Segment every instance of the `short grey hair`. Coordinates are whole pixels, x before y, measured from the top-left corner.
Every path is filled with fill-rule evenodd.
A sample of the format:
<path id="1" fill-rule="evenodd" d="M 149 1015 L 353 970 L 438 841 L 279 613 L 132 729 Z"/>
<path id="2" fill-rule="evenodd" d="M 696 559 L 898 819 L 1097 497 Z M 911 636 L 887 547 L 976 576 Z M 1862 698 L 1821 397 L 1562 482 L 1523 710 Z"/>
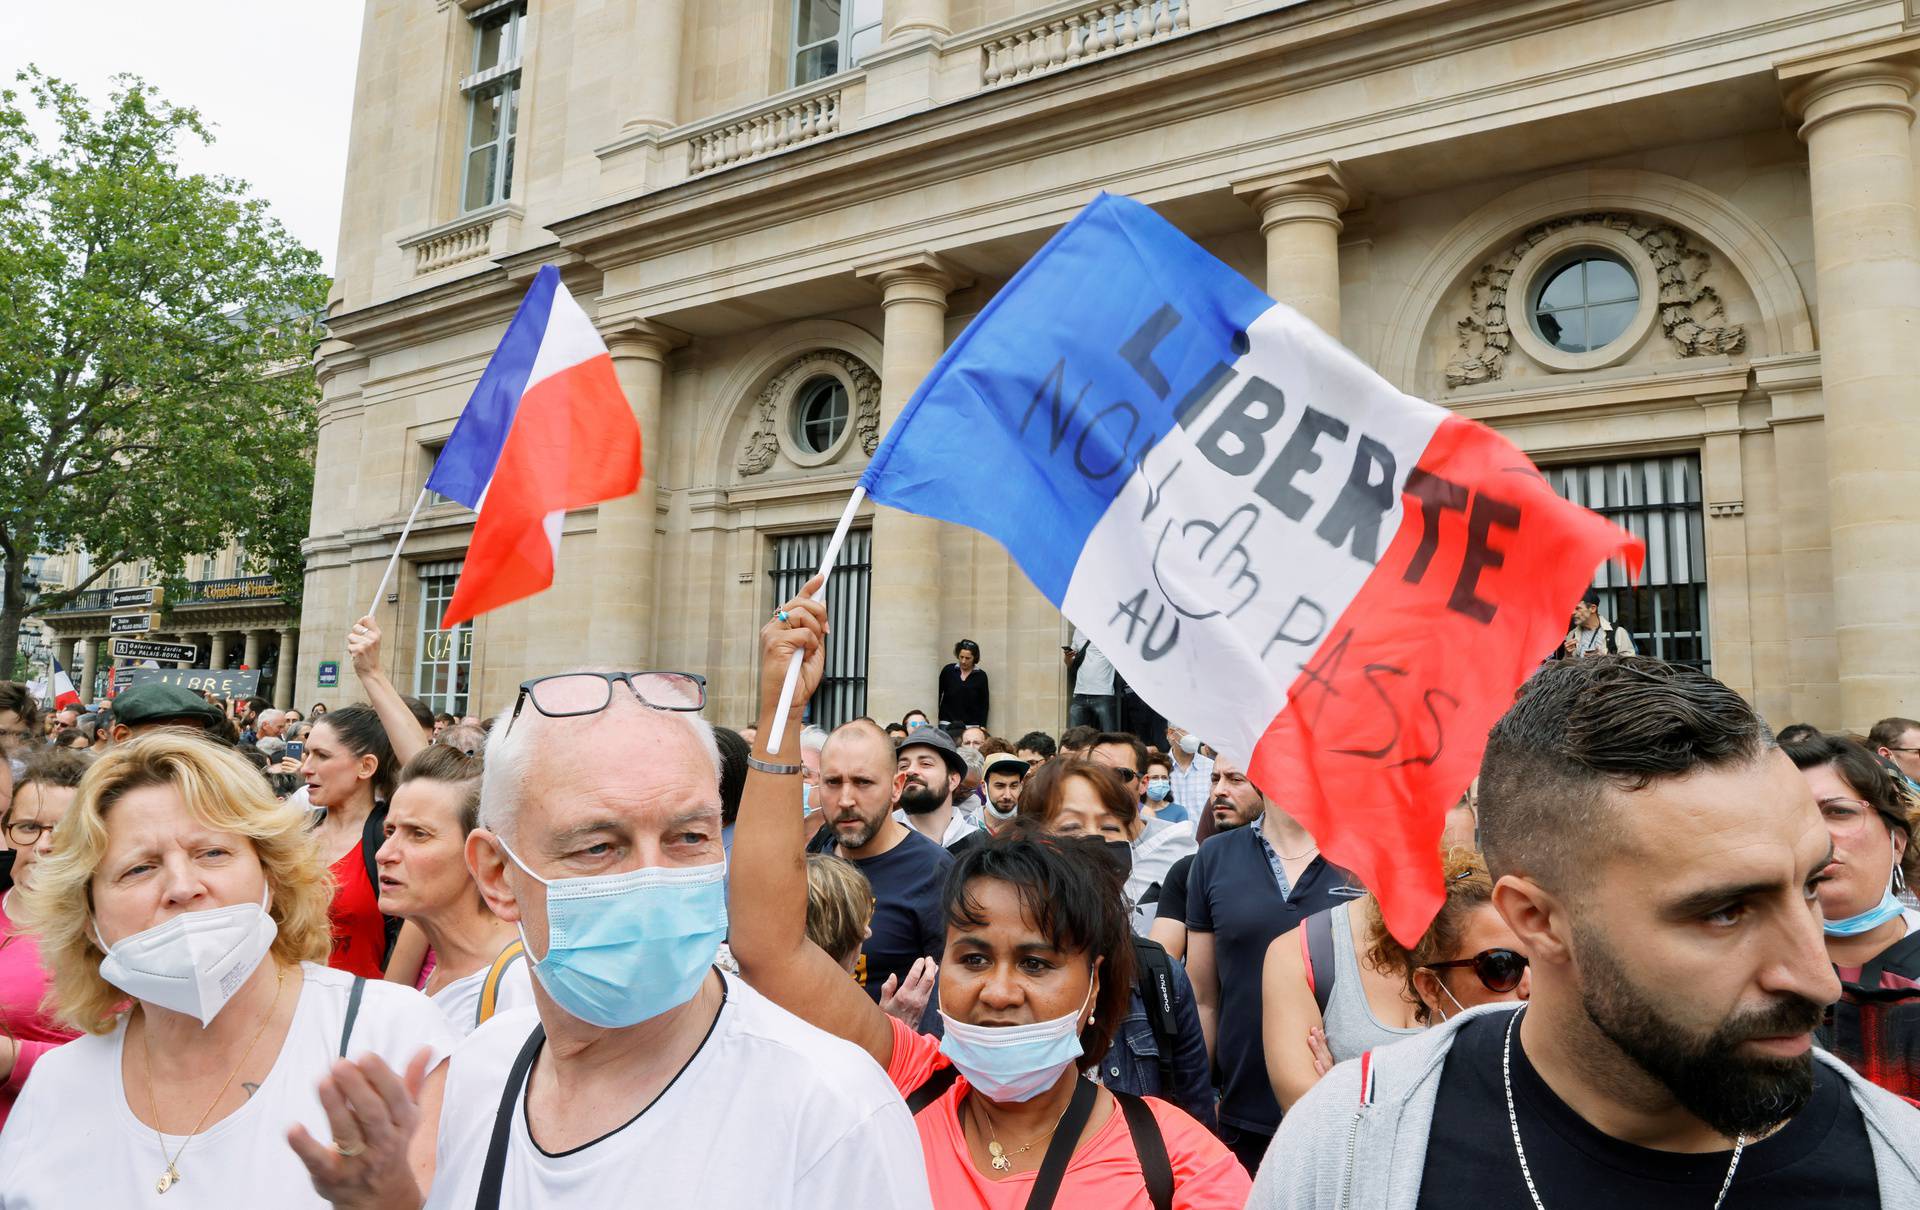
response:
<path id="1" fill-rule="evenodd" d="M 816 725 L 808 725 L 800 731 L 799 742 L 800 748 L 805 751 L 821 752 L 829 738 L 829 732 Z"/>
<path id="2" fill-rule="evenodd" d="M 986 764 L 984 757 L 978 748 L 970 745 L 963 745 L 956 749 L 966 766 L 970 777 L 984 779 Z"/>
<path id="3" fill-rule="evenodd" d="M 497 834 L 511 836 L 519 805 L 525 797 L 527 766 L 550 720 L 528 705 L 516 720 L 504 714 L 488 734 L 479 810 L 480 825 Z M 713 768 L 711 783 L 717 791 L 723 764 L 711 724 L 697 714 L 689 711 L 662 711 L 689 726 Z M 626 710 L 651 710 L 618 685 L 607 712 Z M 569 669 L 573 672 L 600 672 L 603 668 Z"/>
<path id="4" fill-rule="evenodd" d="M 269 709 L 260 713 L 256 720 L 256 727 L 281 723 L 286 720 L 286 712 L 279 709 Z"/>

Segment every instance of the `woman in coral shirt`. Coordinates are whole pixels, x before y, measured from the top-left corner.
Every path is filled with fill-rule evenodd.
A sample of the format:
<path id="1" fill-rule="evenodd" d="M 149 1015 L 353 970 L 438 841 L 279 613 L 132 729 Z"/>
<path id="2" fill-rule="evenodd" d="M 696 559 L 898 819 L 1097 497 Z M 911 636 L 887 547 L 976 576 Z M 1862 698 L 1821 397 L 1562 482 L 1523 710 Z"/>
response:
<path id="1" fill-rule="evenodd" d="M 821 675 L 826 610 L 803 594 L 762 629 L 762 707 L 757 742 L 735 833 L 729 892 L 730 945 L 745 978 L 763 994 L 802 1018 L 867 1050 L 888 1072 L 914 1112 L 938 1210 L 1102 1207 L 1118 1210 L 1240 1210 L 1251 1183 L 1231 1152 L 1187 1114 L 1164 1101 L 1113 1093 L 1088 1079 L 1121 1025 L 1131 993 L 1133 950 L 1119 871 L 1095 840 L 1017 834 L 968 851 L 953 865 L 944 892 L 947 932 L 938 991 L 945 1032 L 941 1040 L 921 1035 L 881 1011 L 805 933 L 806 887 L 799 777 L 763 748 L 771 737 L 797 735 L 801 711 Z M 837 732 L 823 753 L 824 811 L 836 812 L 867 789 L 875 754 L 891 773 L 890 752 L 878 728 Z M 791 653 L 797 648 L 807 654 L 793 711 L 783 719 L 772 714 Z"/>

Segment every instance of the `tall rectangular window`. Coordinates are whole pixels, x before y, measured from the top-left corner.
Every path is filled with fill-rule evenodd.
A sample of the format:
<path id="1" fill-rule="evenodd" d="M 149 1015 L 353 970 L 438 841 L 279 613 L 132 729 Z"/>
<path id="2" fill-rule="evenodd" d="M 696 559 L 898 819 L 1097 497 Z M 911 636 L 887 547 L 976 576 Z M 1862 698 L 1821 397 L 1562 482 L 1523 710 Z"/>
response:
<path id="1" fill-rule="evenodd" d="M 1640 653 L 1711 671 L 1702 489 L 1699 456 L 1691 454 L 1599 463 L 1542 467 L 1543 472 L 1556 492 L 1603 515 L 1647 542 L 1647 565 L 1639 584 L 1631 583 L 1621 565 L 1610 561 L 1597 570 L 1594 586 L 1601 599 L 1601 612 L 1608 620 L 1628 628 Z"/>
<path id="2" fill-rule="evenodd" d="M 871 532 L 866 530 L 849 531 L 825 590 L 832 630 L 827 639 L 823 680 L 811 703 L 808 721 L 830 729 L 866 714 L 867 666 L 871 565 Z M 769 574 L 773 596 L 769 611 L 795 596 L 817 570 L 831 533 L 824 532 L 775 538 Z"/>
<path id="3" fill-rule="evenodd" d="M 851 69 L 878 45 L 880 40 L 882 0 L 795 0 L 792 83 L 796 87 Z"/>
<path id="4" fill-rule="evenodd" d="M 474 33 L 472 71 L 460 84 L 468 102 L 462 211 L 477 210 L 508 199 L 511 195 L 521 76 L 521 59 L 527 9 L 526 0 L 503 0 L 477 10 L 471 17 Z"/>
<path id="5" fill-rule="evenodd" d="M 472 627 L 470 622 L 443 631 L 438 625 L 453 594 L 463 564 L 458 561 L 424 564 L 419 569 L 421 588 L 421 606 L 414 692 L 433 710 L 460 716 L 467 714 L 471 689 Z"/>

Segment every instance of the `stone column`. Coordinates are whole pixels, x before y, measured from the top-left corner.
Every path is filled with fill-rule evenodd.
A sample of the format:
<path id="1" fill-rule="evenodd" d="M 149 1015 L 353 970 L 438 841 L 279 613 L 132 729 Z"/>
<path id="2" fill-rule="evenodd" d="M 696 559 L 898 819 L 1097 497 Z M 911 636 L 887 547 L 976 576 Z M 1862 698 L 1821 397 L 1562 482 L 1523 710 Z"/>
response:
<path id="1" fill-rule="evenodd" d="M 297 675 L 297 631 L 289 628 L 279 630 L 279 649 L 276 666 L 276 674 L 272 700 L 275 708 L 284 710 L 292 706 L 294 685 Z"/>
<path id="2" fill-rule="evenodd" d="M 260 667 L 262 638 L 263 631 L 256 629 L 251 629 L 244 632 L 243 664 L 247 669 L 257 671 Z"/>
<path id="3" fill-rule="evenodd" d="M 1341 212 L 1353 204 L 1353 192 L 1335 164 L 1325 163 L 1235 184 L 1233 191 L 1255 209 L 1266 244 L 1267 294 L 1297 310 L 1338 340 L 1340 333 L 1340 285 L 1338 237 L 1342 229 Z"/>
<path id="4" fill-rule="evenodd" d="M 55 655 L 60 664 L 68 673 L 70 678 L 77 677 L 77 670 L 74 664 L 74 652 L 77 641 L 75 638 L 62 637 L 56 640 Z"/>
<path id="5" fill-rule="evenodd" d="M 949 0 L 883 0 L 882 33 L 884 42 L 891 43 L 918 36 L 944 36 L 951 32 Z"/>
<path id="6" fill-rule="evenodd" d="M 641 431 L 643 473 L 637 492 L 599 505 L 592 610 L 586 621 L 587 651 L 594 662 L 633 669 L 650 667 L 657 649 L 656 580 L 657 483 L 667 457 L 667 443 L 660 429 L 666 362 L 671 350 L 687 342 L 685 335 L 646 321 L 635 321 L 605 334 L 618 378 Z"/>
<path id="7" fill-rule="evenodd" d="M 878 720 L 899 719 L 908 709 L 936 710 L 937 674 L 946 648 L 939 632 L 940 597 L 938 522 L 882 507 L 873 514 L 868 666 L 868 713 Z M 944 350 L 947 297 L 955 285 L 955 277 L 937 256 L 922 254 L 861 268 L 857 275 L 876 282 L 883 294 L 884 321 L 880 402 L 882 437 Z"/>
<path id="8" fill-rule="evenodd" d="M 624 67 L 633 91 L 633 112 L 625 116 L 622 134 L 669 130 L 678 124 L 685 0 L 649 0 L 641 27 L 633 31 L 634 43 L 639 53 L 637 59 Z"/>
<path id="9" fill-rule="evenodd" d="M 229 637 L 227 632 L 221 631 L 211 634 L 208 656 L 208 667 L 212 670 L 221 670 L 225 667 L 229 649 Z"/>
<path id="10" fill-rule="evenodd" d="M 1916 209 L 1911 129 L 1918 72 L 1902 63 L 1862 62 L 1806 72 L 1802 80 L 1783 69 L 1808 155 L 1824 391 L 1835 623 L 1842 727 L 1863 731 L 1881 717 L 1920 711 L 1920 650 L 1912 641 L 1920 622 L 1920 528 L 1920 411 L 1913 406 L 1912 384 L 1920 379 L 1920 220 Z"/>
<path id="11" fill-rule="evenodd" d="M 94 682 L 97 675 L 101 644 L 101 638 L 90 636 L 82 640 L 82 660 L 78 687 L 84 703 L 91 703 L 94 699 Z"/>

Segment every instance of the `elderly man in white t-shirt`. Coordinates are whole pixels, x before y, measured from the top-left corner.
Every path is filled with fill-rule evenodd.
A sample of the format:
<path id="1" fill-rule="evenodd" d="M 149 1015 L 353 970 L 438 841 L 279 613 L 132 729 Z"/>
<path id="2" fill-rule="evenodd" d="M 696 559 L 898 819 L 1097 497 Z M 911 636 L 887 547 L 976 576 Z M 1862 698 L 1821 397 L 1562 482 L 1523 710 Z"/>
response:
<path id="1" fill-rule="evenodd" d="M 479 828 L 468 839 L 468 860 L 490 909 L 519 926 L 534 970 L 536 1006 L 497 1015 L 471 1035 L 450 1066 L 430 1207 L 583 1205 L 740 1206 L 763 1210 L 841 1205 L 926 1207 L 929 1198 L 917 1135 L 908 1112 L 882 1071 L 860 1050 L 799 1020 L 710 965 L 726 930 L 717 752 L 710 727 L 693 712 L 704 700 L 698 681 L 669 674 L 579 673 L 531 681 L 489 739 Z"/>

